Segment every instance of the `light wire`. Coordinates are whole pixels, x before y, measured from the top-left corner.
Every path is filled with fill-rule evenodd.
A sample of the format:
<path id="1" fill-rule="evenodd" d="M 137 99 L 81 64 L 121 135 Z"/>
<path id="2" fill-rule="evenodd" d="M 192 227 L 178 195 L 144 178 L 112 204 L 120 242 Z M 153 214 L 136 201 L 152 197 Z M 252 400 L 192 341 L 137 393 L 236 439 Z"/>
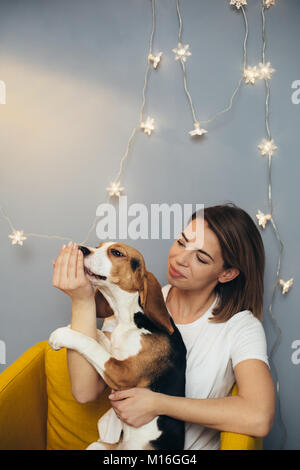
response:
<path id="1" fill-rule="evenodd" d="M 219 116 L 228 112 L 232 109 L 233 103 L 234 98 L 240 88 L 243 81 L 243 73 L 240 78 L 236 87 L 230 99 L 229 104 L 225 109 L 216 113 L 212 118 L 205 121 L 204 120 L 200 121 L 197 119 L 195 107 L 190 93 L 188 89 L 187 82 L 187 76 L 186 69 L 184 61 L 181 58 L 179 61 L 181 64 L 183 75 L 184 88 L 190 107 L 194 123 L 199 121 L 199 124 L 207 124 L 212 122 L 218 118 Z M 247 18 L 246 13 L 242 5 L 241 8 L 243 14 L 245 29 L 245 34 L 243 44 L 243 63 L 244 69 L 246 68 L 247 58 L 247 42 L 249 30 Z M 179 25 L 178 39 L 178 43 L 182 43 L 182 33 L 183 27 L 182 16 L 180 10 L 179 0 L 176 0 L 176 8 Z"/>
<path id="2" fill-rule="evenodd" d="M 268 309 L 268 312 L 277 335 L 273 345 L 269 354 L 270 363 L 274 373 L 276 383 L 275 385 L 278 407 L 278 415 L 283 431 L 283 435 L 280 449 L 284 449 L 287 437 L 287 430 L 282 415 L 280 393 L 280 386 L 278 374 L 273 358 L 273 356 L 279 345 L 282 334 L 282 331 L 277 321 L 273 311 L 273 307 L 276 296 L 276 292 L 280 284 L 280 274 L 282 254 L 284 247 L 273 214 L 272 183 L 272 155 L 268 154 L 268 201 L 269 213 L 271 216 L 270 220 L 279 245 L 279 252 L 276 273 L 276 281 L 273 287 L 271 299 Z M 266 97 L 265 104 L 265 120 L 266 130 L 269 140 L 272 139 L 269 122 L 270 120 L 269 110 L 270 94 L 270 87 L 269 80 L 265 78 Z M 262 0 L 262 6 L 261 10 L 262 20 L 262 38 L 263 42 L 262 53 L 262 63 L 265 63 L 266 38 L 265 11 L 264 0 Z"/>

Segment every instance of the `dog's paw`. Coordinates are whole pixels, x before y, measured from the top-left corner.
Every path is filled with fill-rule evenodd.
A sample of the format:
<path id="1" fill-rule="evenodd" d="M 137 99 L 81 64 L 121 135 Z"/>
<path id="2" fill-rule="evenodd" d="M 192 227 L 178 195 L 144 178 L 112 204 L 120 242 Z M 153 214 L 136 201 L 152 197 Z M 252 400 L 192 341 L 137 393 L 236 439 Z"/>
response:
<path id="1" fill-rule="evenodd" d="M 49 338 L 48 342 L 51 348 L 55 350 L 58 350 L 64 347 L 67 347 L 66 335 L 67 331 L 67 327 L 61 327 L 63 328 L 59 328 L 52 332 Z"/>

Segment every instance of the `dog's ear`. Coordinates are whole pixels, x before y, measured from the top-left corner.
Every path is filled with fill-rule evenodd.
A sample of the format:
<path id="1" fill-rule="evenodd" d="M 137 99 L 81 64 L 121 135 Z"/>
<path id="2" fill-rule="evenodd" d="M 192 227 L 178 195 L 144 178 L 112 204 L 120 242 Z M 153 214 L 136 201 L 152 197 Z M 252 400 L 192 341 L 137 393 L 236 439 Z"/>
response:
<path id="1" fill-rule="evenodd" d="M 101 318 L 105 318 L 114 315 L 114 312 L 110 306 L 108 302 L 98 288 L 95 292 L 96 313 L 96 317 Z"/>
<path id="2" fill-rule="evenodd" d="M 170 319 L 170 315 L 166 307 L 162 292 L 161 287 L 158 281 L 154 275 L 150 271 L 145 271 L 143 282 L 143 287 L 140 293 L 140 301 L 144 311 L 144 314 L 160 328 L 168 332 L 169 335 L 173 334 L 174 330 Z"/>

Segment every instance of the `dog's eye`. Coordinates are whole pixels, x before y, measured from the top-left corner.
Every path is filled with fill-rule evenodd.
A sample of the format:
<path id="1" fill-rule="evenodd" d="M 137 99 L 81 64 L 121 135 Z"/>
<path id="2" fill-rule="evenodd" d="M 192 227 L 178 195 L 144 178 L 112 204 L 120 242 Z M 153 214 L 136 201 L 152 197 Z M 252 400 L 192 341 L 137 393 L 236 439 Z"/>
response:
<path id="1" fill-rule="evenodd" d="M 115 249 L 111 249 L 111 253 L 115 256 L 120 257 L 124 256 L 121 252 Z"/>

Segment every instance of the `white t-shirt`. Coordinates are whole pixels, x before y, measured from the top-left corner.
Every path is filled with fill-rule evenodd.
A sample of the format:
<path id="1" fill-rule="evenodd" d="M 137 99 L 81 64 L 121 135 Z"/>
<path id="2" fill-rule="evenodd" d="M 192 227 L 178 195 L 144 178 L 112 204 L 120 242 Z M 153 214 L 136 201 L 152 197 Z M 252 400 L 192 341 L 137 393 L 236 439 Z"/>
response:
<path id="1" fill-rule="evenodd" d="M 208 320 L 217 301 L 217 297 L 214 302 L 202 316 L 192 323 L 186 324 L 176 324 L 181 334 L 187 350 L 186 389 L 186 397 L 200 399 L 222 397 L 230 395 L 235 379 L 233 369 L 240 362 L 247 359 L 259 359 L 263 361 L 269 366 L 268 360 L 266 339 L 262 323 L 248 310 L 240 311 L 229 320 L 223 323 L 213 323 Z M 186 422 L 185 429 L 185 443 L 184 450 L 212 450 L 219 449 L 220 443 L 220 431 L 202 426 L 198 424 Z M 172 285 L 168 284 L 162 287 L 162 291 L 165 301 Z"/>

